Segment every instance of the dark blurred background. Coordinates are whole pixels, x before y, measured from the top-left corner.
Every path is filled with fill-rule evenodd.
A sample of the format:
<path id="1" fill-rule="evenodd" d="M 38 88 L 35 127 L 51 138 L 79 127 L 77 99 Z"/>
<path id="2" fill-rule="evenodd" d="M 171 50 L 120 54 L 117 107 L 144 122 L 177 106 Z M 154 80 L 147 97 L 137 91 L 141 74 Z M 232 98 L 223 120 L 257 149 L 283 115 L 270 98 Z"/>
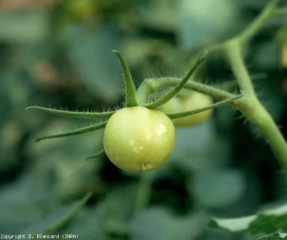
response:
<path id="1" fill-rule="evenodd" d="M 286 185 L 279 165 L 257 128 L 247 123 L 241 115 L 228 105 L 215 110 L 211 119 L 199 126 L 177 129 L 177 142 L 171 157 L 165 165 L 151 172 L 132 174 L 119 170 L 105 157 L 88 161 L 83 160 L 102 148 L 102 130 L 71 137 L 49 140 L 38 143 L 34 141 L 37 136 L 56 133 L 88 125 L 93 121 L 66 118 L 35 111 L 24 111 L 26 107 L 33 105 L 74 110 L 90 110 L 99 111 L 113 109 L 123 105 L 123 81 L 120 66 L 111 49 L 118 49 L 127 61 L 137 86 L 141 83 L 144 78 L 170 76 L 181 77 L 198 51 L 227 39 L 240 32 L 257 16 L 268 1 L 246 0 L 242 1 L 218 0 L 65 0 L 0 0 L 0 219 L 0 233 L 15 234 L 39 221 L 47 214 L 84 196 L 86 192 L 93 191 L 94 195 L 76 217 L 61 229 L 61 233 L 77 233 L 80 239 L 115 240 L 125 239 L 138 240 L 240 239 L 249 240 L 257 238 L 247 234 L 232 234 L 206 227 L 210 216 L 225 217 L 236 217 L 252 214 L 265 205 L 286 199 Z M 277 17 L 268 22 L 266 26 L 244 49 L 246 62 L 261 100 L 286 136 L 287 56 L 286 17 Z M 220 55 L 210 55 L 198 80 L 225 89 L 226 84 L 234 86 L 234 79 L 228 62 Z M 236 92 L 236 88 L 230 87 L 229 91 Z"/>

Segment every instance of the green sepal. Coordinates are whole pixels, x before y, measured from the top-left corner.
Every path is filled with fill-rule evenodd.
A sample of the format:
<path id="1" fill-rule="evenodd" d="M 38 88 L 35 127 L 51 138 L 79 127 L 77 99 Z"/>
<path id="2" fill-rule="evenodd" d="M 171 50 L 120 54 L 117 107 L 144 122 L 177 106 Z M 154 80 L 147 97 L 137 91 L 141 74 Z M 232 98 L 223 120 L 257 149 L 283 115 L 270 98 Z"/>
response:
<path id="1" fill-rule="evenodd" d="M 105 150 L 103 149 L 100 150 L 94 155 L 88 157 L 84 160 L 89 160 L 95 158 L 97 158 L 104 155 L 105 154 Z"/>
<path id="2" fill-rule="evenodd" d="M 107 121 L 99 123 L 86 127 L 83 127 L 78 129 L 66 132 L 58 134 L 45 136 L 37 138 L 36 139 L 37 142 L 42 141 L 40 140 L 48 139 L 64 137 L 69 136 L 76 135 L 88 132 L 93 131 L 104 128 L 106 125 Z"/>
<path id="3" fill-rule="evenodd" d="M 205 54 L 198 59 L 196 63 L 185 76 L 171 91 L 157 100 L 149 104 L 145 104 L 144 106 L 151 109 L 155 109 L 164 104 L 174 97 L 174 96 L 178 94 L 179 92 L 184 86 L 193 74 L 199 67 L 204 60 L 207 54 L 207 52 L 205 52 Z"/>
<path id="4" fill-rule="evenodd" d="M 24 110 L 38 110 L 61 116 L 63 116 L 75 118 L 88 119 L 107 118 L 108 118 L 115 113 L 115 111 L 103 112 L 83 112 L 71 111 L 55 109 L 48 108 L 37 106 L 30 106 L 32 107 L 28 107 Z"/>
<path id="5" fill-rule="evenodd" d="M 211 109 L 224 105 L 242 97 L 243 95 L 244 94 L 240 94 L 240 95 L 233 97 L 227 99 L 216 103 L 206 107 L 193 110 L 189 111 L 182 112 L 176 113 L 164 113 L 171 119 L 175 119 L 184 117 L 188 116 L 205 111 Z"/>
<path id="6" fill-rule="evenodd" d="M 132 78 L 131 74 L 127 65 L 125 61 L 117 50 L 113 50 L 112 52 L 117 56 L 121 64 L 122 69 L 124 77 L 125 88 L 126 94 L 126 107 L 131 107 L 138 106 L 138 104 L 136 96 L 136 91 Z"/>

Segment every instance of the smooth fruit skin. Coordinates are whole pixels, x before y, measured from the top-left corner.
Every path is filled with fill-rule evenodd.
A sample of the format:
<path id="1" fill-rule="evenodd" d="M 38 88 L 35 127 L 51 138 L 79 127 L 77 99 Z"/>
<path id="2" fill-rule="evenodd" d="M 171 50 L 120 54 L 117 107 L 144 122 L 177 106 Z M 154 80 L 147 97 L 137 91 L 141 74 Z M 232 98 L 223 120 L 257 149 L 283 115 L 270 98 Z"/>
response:
<path id="1" fill-rule="evenodd" d="M 195 91 L 190 94 L 186 96 L 182 97 L 176 97 L 172 99 L 165 104 L 160 108 L 162 111 L 171 113 L 175 113 L 194 110 L 208 106 L 214 103 L 211 97 L 198 92 L 195 92 Z M 212 109 L 204 111 L 203 112 L 191 115 L 186 117 L 174 119 L 174 124 L 177 126 L 183 127 L 197 125 L 206 121 L 211 115 L 213 111 Z"/>
<path id="2" fill-rule="evenodd" d="M 172 121 L 163 113 L 157 110 L 152 110 L 139 106 L 120 109 L 112 115 L 107 124 L 104 131 L 104 137 L 103 142 L 105 151 L 110 160 L 118 167 L 124 170 L 134 172 L 151 170 L 160 166 L 168 159 L 174 147 L 175 141 L 175 130 Z"/>

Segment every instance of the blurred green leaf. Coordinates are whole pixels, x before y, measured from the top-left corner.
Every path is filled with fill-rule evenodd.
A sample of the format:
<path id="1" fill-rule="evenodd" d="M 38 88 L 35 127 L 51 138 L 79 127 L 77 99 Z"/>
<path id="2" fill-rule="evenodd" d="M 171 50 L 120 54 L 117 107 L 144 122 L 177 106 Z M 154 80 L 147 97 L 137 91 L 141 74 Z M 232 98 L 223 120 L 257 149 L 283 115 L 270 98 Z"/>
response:
<path id="1" fill-rule="evenodd" d="M 111 188 L 104 198 L 97 204 L 96 209 L 97 215 L 99 215 L 108 220 L 112 219 L 113 220 L 120 220 L 122 221 L 126 219 L 132 212 L 134 210 L 136 198 L 138 184 L 133 183 L 129 183 L 125 184 L 123 183 Z"/>
<path id="2" fill-rule="evenodd" d="M 160 207 L 154 207 L 140 212 L 134 216 L 129 225 L 130 235 L 132 240 L 171 240 L 175 239 L 180 240 L 194 239 L 200 235 L 204 227 L 206 216 L 202 213 L 195 214 L 183 217 L 177 217 L 170 214 L 167 210 Z"/>
<path id="3" fill-rule="evenodd" d="M 179 10 L 180 14 L 178 15 L 179 21 L 178 31 L 177 32 L 180 46 L 182 49 L 191 51 L 197 48 L 216 43 L 221 41 L 233 35 L 238 27 L 240 20 L 238 8 L 236 1 L 222 0 L 203 0 L 199 1 L 195 0 L 183 0 L 180 6 Z"/>
<path id="4" fill-rule="evenodd" d="M 103 131 L 92 132 L 74 137 L 68 137 L 64 139 L 55 139 L 41 143 L 35 143 L 35 138 L 37 136 L 49 133 L 55 133 L 63 131 L 68 128 L 75 128 L 76 125 L 80 126 L 87 123 L 85 121 L 65 118 L 56 118 L 51 121 L 35 135 L 31 137 L 28 147 L 29 155 L 33 161 L 33 165 L 31 167 L 34 181 L 42 185 L 43 188 L 48 188 L 60 199 L 65 200 L 72 199 L 89 191 L 102 192 L 103 184 L 99 177 L 99 173 L 101 170 L 103 162 L 101 159 L 96 159 L 88 161 L 84 161 L 86 157 L 94 153 L 102 147 L 102 137 Z"/>
<path id="5" fill-rule="evenodd" d="M 171 31 L 175 29 L 176 23 L 176 14 L 178 6 L 178 1 L 168 0 L 159 0 L 155 1 L 146 1 L 149 3 L 145 9 L 144 7 L 140 13 L 142 24 L 146 25 L 152 28 L 157 28 L 161 30 Z"/>
<path id="6" fill-rule="evenodd" d="M 279 39 L 273 39 L 275 40 L 264 42 L 256 43 L 256 48 L 253 55 L 252 55 L 254 63 L 253 68 L 255 67 L 264 71 L 270 71 L 277 68 L 281 65 L 282 45 L 281 47 L 282 44 L 277 40 Z"/>
<path id="7" fill-rule="evenodd" d="M 230 142 L 226 139 L 222 138 L 217 135 L 214 124 L 213 119 L 211 119 L 197 126 L 182 128 L 176 128 L 177 139 L 175 147 L 169 160 L 167 163 L 171 163 L 177 165 L 189 174 L 195 171 L 198 172 L 204 172 L 209 170 L 218 168 L 222 167 L 226 165 L 230 158 Z"/>
<path id="8" fill-rule="evenodd" d="M 43 233 L 41 234 L 52 234 L 59 230 L 60 229 L 78 213 L 84 206 L 93 193 L 89 192 L 84 198 L 74 203 L 70 206 L 65 206 L 55 212 L 50 214 L 36 222 L 29 227 L 21 231 L 22 234 L 27 234 L 25 235 L 31 234 L 31 235 Z"/>
<path id="9" fill-rule="evenodd" d="M 188 186 L 191 193 L 193 193 L 198 202 L 206 207 L 210 208 L 221 209 L 228 208 L 237 203 L 243 196 L 244 191 L 246 187 L 244 178 L 241 172 L 233 170 L 216 170 L 214 171 L 205 171 L 207 172 L 197 174 L 194 181 L 190 182 Z"/>
<path id="10" fill-rule="evenodd" d="M 267 233 L 271 233 L 277 231 L 281 229 L 287 229 L 287 204 L 272 209 L 259 212 L 255 215 L 244 217 L 229 219 L 212 218 L 209 223 L 209 226 L 212 227 L 224 229 L 233 232 L 247 231 L 251 233 L 261 233 L 259 232 Z"/>
<path id="11" fill-rule="evenodd" d="M 10 41 L 18 43 L 22 43 L 38 41 L 44 38 L 48 35 L 49 29 L 49 16 L 46 11 L 41 11 L 32 11 L 4 12 L 0 12 L 0 40 L 5 41 Z"/>
<path id="12" fill-rule="evenodd" d="M 32 180 L 30 173 L 26 173 L 26 174 L 22 176 L 15 182 L 8 185 L 5 188 L 1 189 L 0 196 L 0 232 L 7 234 L 12 234 L 19 231 L 29 224 L 31 224 L 34 220 L 39 218 L 54 205 L 58 203 L 53 199 L 53 195 L 48 192 L 49 189 L 42 188 L 36 183 Z"/>
<path id="13" fill-rule="evenodd" d="M 114 27 L 107 25 L 97 29 L 89 28 L 87 26 L 79 24 L 68 24 L 64 30 L 64 36 L 69 48 L 68 49 L 68 53 L 79 71 L 83 77 L 84 83 L 86 84 L 87 90 L 108 102 L 114 102 L 123 92 L 122 86 L 123 84 L 123 79 L 120 70 L 120 66 L 114 54 L 112 54 L 111 50 L 118 49 L 120 39 L 118 33 Z"/>
<path id="14" fill-rule="evenodd" d="M 59 235 L 66 234 L 77 234 L 81 240 L 108 240 L 105 236 L 104 227 L 104 222 L 102 218 L 98 216 L 98 214 L 91 209 L 87 208 L 83 208 L 64 228 L 59 231 Z"/>

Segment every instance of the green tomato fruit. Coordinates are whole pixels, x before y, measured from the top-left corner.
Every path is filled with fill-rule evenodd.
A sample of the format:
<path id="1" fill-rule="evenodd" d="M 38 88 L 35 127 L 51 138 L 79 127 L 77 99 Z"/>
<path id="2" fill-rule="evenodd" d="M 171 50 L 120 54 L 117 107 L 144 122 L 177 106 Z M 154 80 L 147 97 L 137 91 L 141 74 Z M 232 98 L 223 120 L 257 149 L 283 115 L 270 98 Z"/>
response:
<path id="1" fill-rule="evenodd" d="M 168 159 L 174 147 L 175 141 L 175 130 L 172 122 L 163 112 L 156 110 L 152 110 L 139 106 L 120 109 L 115 113 L 114 113 L 108 121 L 104 131 L 104 137 L 103 142 L 105 151 L 110 160 L 118 167 L 124 170 L 133 172 L 151 170 L 160 166 Z"/>
<path id="2" fill-rule="evenodd" d="M 189 94 L 181 97 L 175 97 L 159 108 L 163 111 L 171 113 L 175 113 L 194 110 L 208 106 L 214 103 L 211 97 L 207 95 L 197 92 L 194 91 Z M 185 117 L 176 119 L 174 120 L 174 124 L 177 126 L 181 126 L 183 127 L 196 125 L 205 122 L 211 115 L 213 111 L 214 110 L 210 109 L 202 112 Z"/>

